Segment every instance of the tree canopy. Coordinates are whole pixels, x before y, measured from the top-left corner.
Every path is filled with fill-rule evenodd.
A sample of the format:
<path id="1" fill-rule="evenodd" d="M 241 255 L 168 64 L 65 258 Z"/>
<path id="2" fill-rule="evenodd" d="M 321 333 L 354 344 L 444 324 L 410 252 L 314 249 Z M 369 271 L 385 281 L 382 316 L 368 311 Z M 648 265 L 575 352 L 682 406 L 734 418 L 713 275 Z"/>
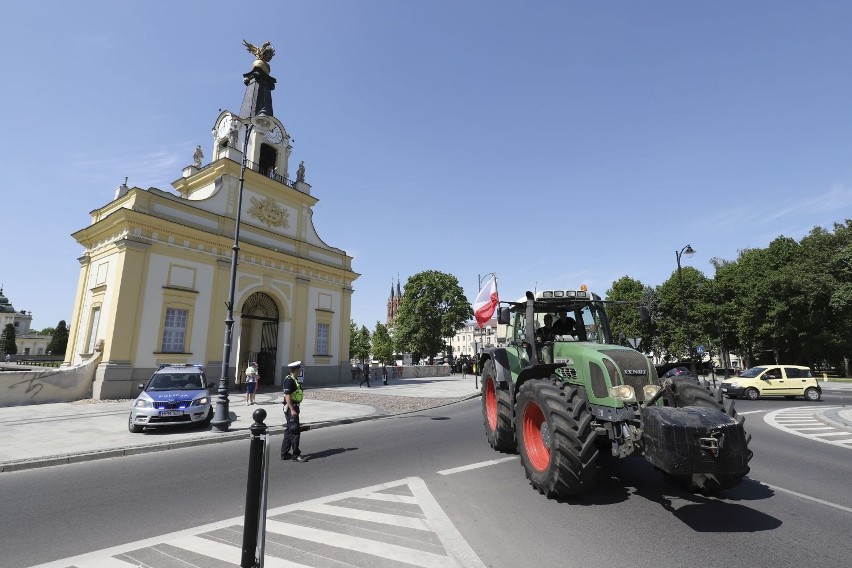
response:
<path id="1" fill-rule="evenodd" d="M 416 360 L 423 355 L 431 358 L 444 349 L 444 338 L 453 336 L 457 330 L 473 317 L 473 310 L 455 276 L 437 271 L 430 270 L 416 274 L 408 279 L 404 287 L 403 295 L 394 327 L 394 339 L 399 350 L 412 353 Z"/>
<path id="2" fill-rule="evenodd" d="M 16 332 L 13 324 L 9 323 L 5 327 L 2 332 L 2 342 L 0 342 L 4 354 L 9 354 L 13 355 L 17 354 L 16 336 Z"/>
<path id="3" fill-rule="evenodd" d="M 376 326 L 372 335 L 371 351 L 374 358 L 384 364 L 389 365 L 394 363 L 394 353 L 393 342 L 386 326 L 380 322 L 376 322 Z"/>
<path id="4" fill-rule="evenodd" d="M 50 342 L 47 347 L 47 351 L 51 354 L 56 355 L 65 355 L 69 333 L 64 320 L 60 320 L 55 329 Z"/>

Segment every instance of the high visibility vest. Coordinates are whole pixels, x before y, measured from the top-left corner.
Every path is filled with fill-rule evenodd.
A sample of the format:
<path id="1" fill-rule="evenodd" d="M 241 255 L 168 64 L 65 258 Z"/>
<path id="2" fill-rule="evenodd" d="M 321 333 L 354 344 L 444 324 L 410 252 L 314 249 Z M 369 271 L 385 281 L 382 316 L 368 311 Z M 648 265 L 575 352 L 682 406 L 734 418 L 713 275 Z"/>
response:
<path id="1" fill-rule="evenodd" d="M 298 379 L 295 375 L 291 374 L 288 376 L 293 379 L 296 384 L 296 390 L 290 394 L 291 399 L 294 404 L 300 404 L 303 399 L 303 391 L 300 383 Z"/>

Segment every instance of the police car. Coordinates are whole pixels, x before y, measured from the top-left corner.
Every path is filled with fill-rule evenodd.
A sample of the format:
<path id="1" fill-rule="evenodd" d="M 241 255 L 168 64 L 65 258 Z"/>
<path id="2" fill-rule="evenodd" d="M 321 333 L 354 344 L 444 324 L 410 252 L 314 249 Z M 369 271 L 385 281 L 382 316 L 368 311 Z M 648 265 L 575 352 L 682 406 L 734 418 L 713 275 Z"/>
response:
<path id="1" fill-rule="evenodd" d="M 133 402 L 128 424 L 129 432 L 140 433 L 146 428 L 194 424 L 200 426 L 208 426 L 213 417 L 212 403 L 205 374 L 201 365 L 161 365 L 152 376 L 146 385 L 138 385 L 142 391 Z"/>

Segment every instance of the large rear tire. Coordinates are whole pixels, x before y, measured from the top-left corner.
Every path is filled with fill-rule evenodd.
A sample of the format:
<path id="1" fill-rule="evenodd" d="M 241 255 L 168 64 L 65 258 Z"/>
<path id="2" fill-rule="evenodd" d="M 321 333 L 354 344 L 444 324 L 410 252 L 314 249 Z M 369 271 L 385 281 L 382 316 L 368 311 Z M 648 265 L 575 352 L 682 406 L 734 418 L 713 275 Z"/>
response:
<path id="1" fill-rule="evenodd" d="M 528 479 L 533 487 L 548 498 L 559 499 L 577 495 L 593 485 L 596 474 L 596 467 L 599 454 L 595 444 L 595 433 L 585 391 L 555 378 L 547 379 L 534 379 L 523 383 L 517 397 L 515 417 L 520 457 Z"/>
<path id="2" fill-rule="evenodd" d="M 677 407 L 692 406 L 716 409 L 729 415 L 740 424 L 744 424 L 744 417 L 737 414 L 733 400 L 725 402 L 720 390 L 690 382 L 676 382 L 674 394 Z M 671 475 L 667 476 L 677 484 L 691 491 L 709 494 L 738 485 L 748 471 L 742 474 L 709 474 Z M 752 436 L 745 432 L 747 456 L 747 462 L 752 458 L 753 453 L 748 447 Z"/>
<path id="3" fill-rule="evenodd" d="M 506 390 L 500 389 L 496 379 L 495 366 L 493 360 L 487 360 L 483 366 L 481 378 L 481 397 L 482 411 L 487 438 L 490 445 L 494 450 L 513 454 L 516 450 L 516 442 L 512 419 L 511 394 Z"/>

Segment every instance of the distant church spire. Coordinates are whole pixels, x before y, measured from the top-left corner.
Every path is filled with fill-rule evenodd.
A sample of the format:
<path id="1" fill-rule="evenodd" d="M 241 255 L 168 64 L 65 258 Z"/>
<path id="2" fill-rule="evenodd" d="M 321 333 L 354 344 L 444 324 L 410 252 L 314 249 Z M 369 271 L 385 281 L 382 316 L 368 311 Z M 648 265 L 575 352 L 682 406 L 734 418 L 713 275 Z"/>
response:
<path id="1" fill-rule="evenodd" d="M 392 327 L 398 315 L 399 308 L 402 298 L 402 294 L 399 281 L 399 276 L 397 276 L 396 291 L 394 291 L 393 279 L 392 278 L 390 295 L 387 304 L 387 327 Z"/>

